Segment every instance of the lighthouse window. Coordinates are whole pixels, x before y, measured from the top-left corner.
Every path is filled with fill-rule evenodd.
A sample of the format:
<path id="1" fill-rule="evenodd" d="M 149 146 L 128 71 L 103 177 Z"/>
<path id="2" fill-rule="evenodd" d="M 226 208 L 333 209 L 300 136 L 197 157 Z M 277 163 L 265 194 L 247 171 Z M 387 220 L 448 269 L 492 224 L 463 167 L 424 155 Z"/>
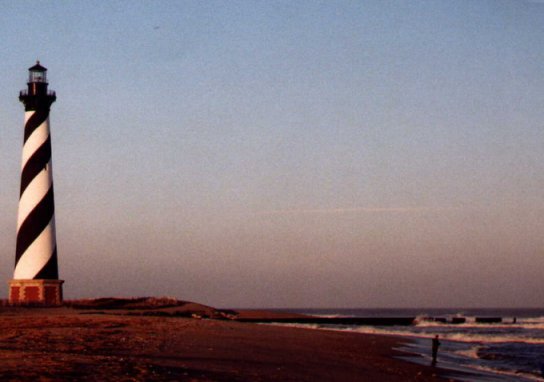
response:
<path id="1" fill-rule="evenodd" d="M 31 72 L 30 75 L 30 82 L 45 82 L 45 73 L 43 72 Z"/>

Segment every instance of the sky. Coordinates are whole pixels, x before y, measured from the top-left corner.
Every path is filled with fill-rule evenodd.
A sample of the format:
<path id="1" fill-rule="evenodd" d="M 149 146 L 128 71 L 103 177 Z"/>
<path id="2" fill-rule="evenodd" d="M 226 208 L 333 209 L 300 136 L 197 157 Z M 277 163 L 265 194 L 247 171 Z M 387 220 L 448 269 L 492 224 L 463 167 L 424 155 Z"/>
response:
<path id="1" fill-rule="evenodd" d="M 26 87 L 27 71 L 38 59 L 48 70 L 49 88 L 58 94 L 50 115 L 52 141 L 59 271 L 66 299 L 106 296 L 169 296 L 221 307 L 543 307 L 544 296 L 544 2 L 518 0 L 394 1 L 353 1 L 43 1 L 4 2 L 0 14 L 0 70 L 3 75 L 0 90 L 0 280 L 6 280 L 0 298 L 7 298 L 7 281 L 13 276 L 24 110 L 17 93 Z"/>

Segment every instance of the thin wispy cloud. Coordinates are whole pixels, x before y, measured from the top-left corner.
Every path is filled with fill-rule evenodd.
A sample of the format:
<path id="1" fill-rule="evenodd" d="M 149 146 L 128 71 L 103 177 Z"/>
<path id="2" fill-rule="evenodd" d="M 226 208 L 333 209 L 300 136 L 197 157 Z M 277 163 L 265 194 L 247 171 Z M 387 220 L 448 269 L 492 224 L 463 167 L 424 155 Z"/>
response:
<path id="1" fill-rule="evenodd" d="M 456 210 L 456 207 L 355 207 L 351 208 L 339 208 L 317 209 L 283 209 L 263 211 L 258 212 L 257 215 L 263 215 L 267 216 L 272 215 L 288 215 L 311 214 L 338 214 L 361 213 L 410 213 L 433 212 L 439 212 L 449 210 Z"/>

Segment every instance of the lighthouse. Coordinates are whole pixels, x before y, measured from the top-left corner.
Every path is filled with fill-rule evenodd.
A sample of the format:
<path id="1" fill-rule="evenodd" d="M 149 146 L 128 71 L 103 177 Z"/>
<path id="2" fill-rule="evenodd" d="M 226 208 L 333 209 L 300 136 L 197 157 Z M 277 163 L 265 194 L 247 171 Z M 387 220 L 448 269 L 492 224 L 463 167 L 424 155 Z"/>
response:
<path id="1" fill-rule="evenodd" d="M 55 225 L 51 143 L 49 119 L 50 107 L 56 99 L 56 93 L 48 90 L 47 69 L 38 62 L 30 68 L 27 89 L 20 92 L 19 99 L 25 106 L 23 151 L 22 156 L 20 194 L 18 211 L 15 265 L 13 280 L 9 281 L 9 303 L 15 305 L 34 305 L 53 306 L 62 304 L 62 287 L 63 281 L 59 280 L 58 269 Z"/>

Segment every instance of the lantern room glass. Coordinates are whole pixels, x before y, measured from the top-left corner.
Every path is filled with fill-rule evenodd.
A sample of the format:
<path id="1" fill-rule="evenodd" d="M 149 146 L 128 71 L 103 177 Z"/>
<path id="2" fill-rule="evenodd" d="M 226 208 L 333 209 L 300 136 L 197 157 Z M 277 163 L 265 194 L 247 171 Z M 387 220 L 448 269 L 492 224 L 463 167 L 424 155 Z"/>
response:
<path id="1" fill-rule="evenodd" d="M 46 72 L 44 71 L 32 71 L 32 69 L 29 73 L 29 82 L 33 82 L 46 83 Z"/>

